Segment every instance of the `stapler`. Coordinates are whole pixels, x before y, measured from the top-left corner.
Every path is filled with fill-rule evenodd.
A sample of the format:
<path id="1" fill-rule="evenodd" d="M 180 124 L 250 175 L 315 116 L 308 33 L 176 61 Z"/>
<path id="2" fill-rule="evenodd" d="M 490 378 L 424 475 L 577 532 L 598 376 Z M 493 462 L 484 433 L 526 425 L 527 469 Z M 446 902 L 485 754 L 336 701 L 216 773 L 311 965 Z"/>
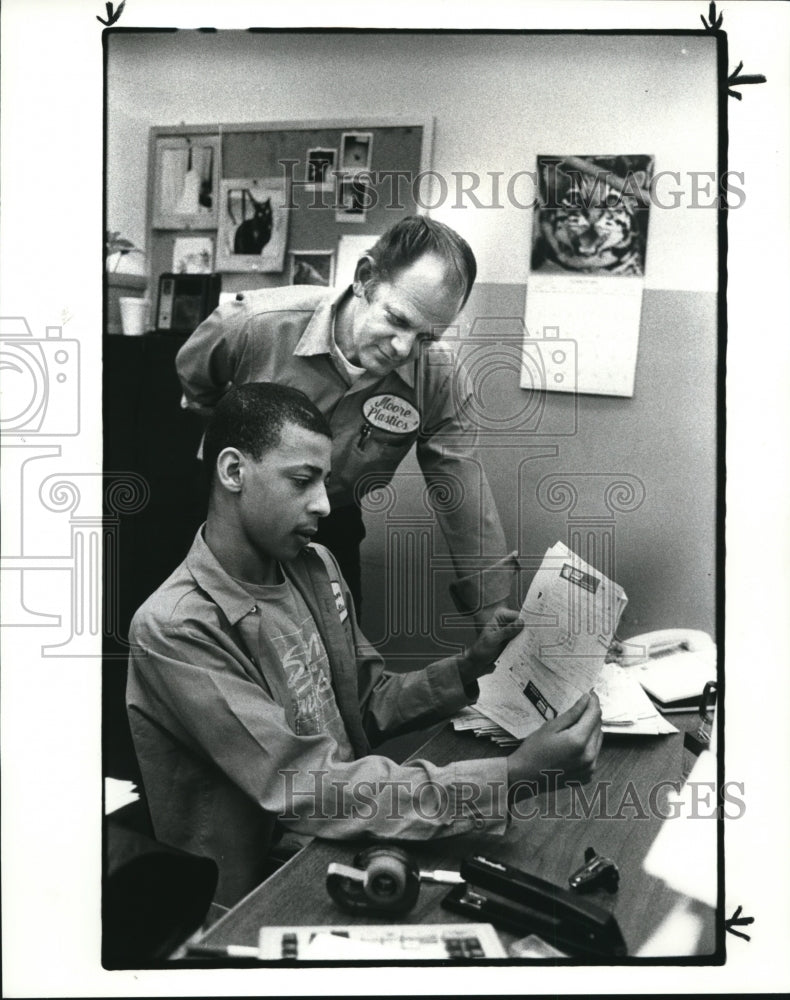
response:
<path id="1" fill-rule="evenodd" d="M 442 905 L 451 911 L 473 917 L 523 936 L 534 932 L 550 944 L 571 955 L 623 956 L 627 954 L 626 945 L 616 919 L 611 913 L 565 889 L 508 865 L 477 855 L 461 862 L 460 873 L 466 884 L 456 886 L 444 899 Z"/>

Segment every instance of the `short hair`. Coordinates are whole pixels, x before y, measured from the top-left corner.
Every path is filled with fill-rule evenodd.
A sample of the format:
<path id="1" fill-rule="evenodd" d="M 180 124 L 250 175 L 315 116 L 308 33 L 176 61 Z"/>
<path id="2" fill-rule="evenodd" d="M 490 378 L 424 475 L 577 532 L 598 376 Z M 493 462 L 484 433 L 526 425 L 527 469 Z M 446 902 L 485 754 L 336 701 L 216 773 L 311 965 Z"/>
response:
<path id="1" fill-rule="evenodd" d="M 468 243 L 456 232 L 444 223 L 417 215 L 404 218 L 387 230 L 367 252 L 372 264 L 372 274 L 364 287 L 367 295 L 380 281 L 390 281 L 402 270 L 412 265 L 425 254 L 435 254 L 443 260 L 450 271 L 455 273 L 462 296 L 461 308 L 465 305 L 473 286 L 477 272 L 476 258 Z"/>
<path id="2" fill-rule="evenodd" d="M 212 482 L 219 454 L 227 447 L 235 447 L 257 461 L 269 450 L 279 446 L 284 425 L 290 423 L 332 439 L 332 432 L 327 420 L 310 399 L 301 390 L 271 382 L 252 382 L 231 388 L 217 404 L 208 421 L 203 446 L 203 460 L 208 483 Z"/>

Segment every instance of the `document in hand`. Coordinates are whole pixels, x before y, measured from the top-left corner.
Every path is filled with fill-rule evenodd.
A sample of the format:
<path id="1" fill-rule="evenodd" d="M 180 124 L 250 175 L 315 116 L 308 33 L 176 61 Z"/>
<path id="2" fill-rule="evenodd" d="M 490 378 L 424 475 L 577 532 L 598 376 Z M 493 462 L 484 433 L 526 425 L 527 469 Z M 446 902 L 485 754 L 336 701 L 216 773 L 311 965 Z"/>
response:
<path id="1" fill-rule="evenodd" d="M 523 630 L 506 648 L 498 659 L 493 673 L 480 679 L 480 695 L 476 708 L 520 740 L 567 709 L 583 694 L 592 690 L 599 679 L 609 647 L 627 599 L 623 589 L 585 562 L 562 543 L 558 542 L 547 551 L 527 593 L 521 612 L 526 624 Z"/>

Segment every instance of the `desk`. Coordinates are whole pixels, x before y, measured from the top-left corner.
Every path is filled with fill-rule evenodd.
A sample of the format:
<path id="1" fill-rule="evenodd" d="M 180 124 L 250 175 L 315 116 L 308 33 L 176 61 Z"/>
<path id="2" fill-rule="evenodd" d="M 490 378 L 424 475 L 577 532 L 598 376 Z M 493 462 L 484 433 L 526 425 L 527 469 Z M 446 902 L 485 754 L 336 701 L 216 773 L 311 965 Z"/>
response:
<path id="1" fill-rule="evenodd" d="M 615 860 L 621 872 L 620 888 L 615 895 L 599 889 L 586 897 L 616 915 L 631 956 L 645 943 L 659 924 L 684 898 L 642 870 L 643 861 L 663 822 L 657 811 L 667 812 L 667 785 L 650 795 L 659 782 L 683 779 L 683 732 L 661 737 L 606 736 L 593 781 L 583 789 L 590 802 L 597 784 L 606 789 L 606 805 L 585 817 L 580 798 L 574 802 L 570 788 L 521 803 L 522 811 L 541 806 L 540 818 L 514 819 L 504 838 L 475 833 L 407 846 L 422 868 L 457 868 L 462 858 L 479 852 L 565 887 L 570 873 L 583 863 L 585 849 L 590 846 Z M 403 918 L 355 918 L 339 910 L 325 890 L 326 866 L 332 861 L 350 864 L 361 843 L 317 839 L 232 909 L 202 937 L 199 943 L 214 946 L 237 944 L 257 946 L 259 927 L 282 925 L 376 923 L 451 923 L 465 920 L 440 907 L 449 886 L 422 884 L 417 906 Z M 504 751 L 467 733 L 455 733 L 448 725 L 414 755 L 443 765 L 455 759 L 501 756 Z M 714 914 L 706 911 L 703 932 L 694 951 L 701 956 L 715 953 Z M 672 717 L 677 727 L 692 726 L 695 715 Z M 499 933 L 506 946 L 516 936 Z"/>

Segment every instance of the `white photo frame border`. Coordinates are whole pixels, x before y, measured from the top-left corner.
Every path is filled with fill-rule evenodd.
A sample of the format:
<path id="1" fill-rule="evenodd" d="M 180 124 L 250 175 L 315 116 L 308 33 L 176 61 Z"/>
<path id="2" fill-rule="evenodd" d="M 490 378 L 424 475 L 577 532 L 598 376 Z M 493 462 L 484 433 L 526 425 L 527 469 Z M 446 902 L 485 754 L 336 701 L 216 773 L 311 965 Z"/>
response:
<path id="1" fill-rule="evenodd" d="M 221 152 L 219 135 L 174 135 L 172 136 L 158 136 L 155 141 L 154 152 L 155 160 L 153 190 L 153 209 L 151 225 L 153 229 L 203 230 L 216 228 L 218 221 L 219 178 L 221 169 Z M 203 212 L 183 213 L 163 208 L 162 203 L 164 182 L 163 169 L 164 154 L 169 151 L 187 151 L 191 148 L 212 149 L 211 184 L 212 207 Z"/>
<path id="2" fill-rule="evenodd" d="M 215 240 L 212 235 L 176 235 L 173 240 L 172 273 L 212 273 L 214 266 Z M 178 270 L 179 250 L 184 258 L 204 253 L 208 253 L 208 268 L 199 270 Z M 192 244 L 195 249 L 191 251 L 188 250 L 188 244 Z"/>
<path id="3" fill-rule="evenodd" d="M 289 266 L 288 270 L 289 278 L 289 284 L 295 285 L 294 279 L 296 266 L 300 258 L 319 258 L 328 259 L 329 263 L 329 270 L 328 279 L 325 285 L 316 283 L 316 287 L 334 287 L 334 282 L 336 259 L 336 252 L 333 250 L 289 250 Z M 301 282 L 298 284 L 312 284 L 308 282 Z"/>
<path id="4" fill-rule="evenodd" d="M 340 153 L 340 161 L 337 168 L 339 173 L 347 175 L 370 170 L 372 157 L 373 137 L 373 131 L 352 130 L 343 132 L 341 136 Z M 347 148 L 352 142 L 365 143 L 366 147 L 366 154 L 365 163 L 348 165 L 346 161 L 347 153 Z"/>
<path id="5" fill-rule="evenodd" d="M 323 191 L 330 191 L 334 190 L 334 178 L 337 171 L 338 151 L 337 147 L 329 147 L 317 146 L 308 148 L 306 152 L 305 167 L 305 184 L 308 189 Z M 310 171 L 311 155 L 316 153 L 325 154 L 331 154 L 331 162 L 327 166 L 324 178 L 320 181 L 310 178 Z"/>
<path id="6" fill-rule="evenodd" d="M 218 209 L 219 216 L 215 257 L 215 270 L 223 272 L 242 272 L 280 273 L 284 271 L 288 224 L 287 182 L 283 177 L 223 179 L 220 183 L 220 203 Z M 238 222 L 230 214 L 228 200 L 232 191 L 247 191 L 258 201 L 269 198 L 275 202 L 272 206 L 272 232 L 268 241 L 259 253 L 246 254 L 233 252 L 231 248 L 234 244 L 238 227 L 251 219 L 245 218 Z"/>

